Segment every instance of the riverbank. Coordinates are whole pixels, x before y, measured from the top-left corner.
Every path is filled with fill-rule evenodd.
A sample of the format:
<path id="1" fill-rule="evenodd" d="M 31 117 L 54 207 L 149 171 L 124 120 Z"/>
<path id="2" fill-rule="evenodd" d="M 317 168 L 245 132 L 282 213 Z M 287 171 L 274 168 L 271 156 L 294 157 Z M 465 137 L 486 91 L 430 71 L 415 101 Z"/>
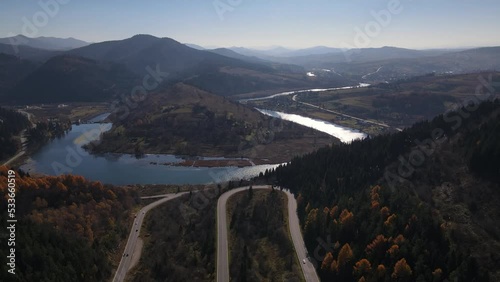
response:
<path id="1" fill-rule="evenodd" d="M 255 158 L 253 159 L 187 159 L 180 162 L 175 162 L 159 163 L 153 162 L 150 164 L 157 165 L 177 166 L 190 167 L 246 167 L 251 166 L 269 164 L 273 164 L 277 162 L 267 159 L 261 159 Z"/>

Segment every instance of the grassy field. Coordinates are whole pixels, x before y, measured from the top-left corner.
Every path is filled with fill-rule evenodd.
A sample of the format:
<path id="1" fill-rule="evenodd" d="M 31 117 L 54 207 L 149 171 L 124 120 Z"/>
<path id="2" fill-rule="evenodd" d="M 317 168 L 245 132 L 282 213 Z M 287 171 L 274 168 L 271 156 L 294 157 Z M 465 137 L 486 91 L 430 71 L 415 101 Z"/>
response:
<path id="1" fill-rule="evenodd" d="M 250 192 L 246 191 L 235 194 L 229 199 L 227 203 L 229 228 L 230 275 L 234 281 L 304 281 L 299 263 L 294 252 L 293 245 L 288 234 L 288 225 L 287 198 L 283 193 L 276 191 L 267 191 L 258 190 Z"/>
<path id="2" fill-rule="evenodd" d="M 64 106 L 59 106 L 56 104 L 36 106 L 32 106 L 28 109 L 24 110 L 34 115 L 35 121 L 45 121 L 50 118 L 68 119 L 73 122 L 77 122 L 78 120 L 85 121 L 105 112 L 110 112 L 109 105 L 106 103 L 72 103 L 68 104 L 64 104 Z"/>

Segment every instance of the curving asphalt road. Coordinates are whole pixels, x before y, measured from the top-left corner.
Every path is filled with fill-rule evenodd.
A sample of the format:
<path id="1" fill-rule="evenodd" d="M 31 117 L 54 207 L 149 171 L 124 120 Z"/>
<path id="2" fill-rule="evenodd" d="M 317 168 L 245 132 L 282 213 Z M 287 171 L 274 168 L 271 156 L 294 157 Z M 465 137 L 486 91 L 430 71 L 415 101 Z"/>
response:
<path id="1" fill-rule="evenodd" d="M 229 274 L 228 243 L 227 227 L 226 204 L 228 199 L 234 194 L 248 189 L 248 186 L 231 190 L 221 195 L 218 200 L 217 207 L 217 228 L 218 232 L 217 245 L 217 282 L 229 282 L 230 280 Z M 307 259 L 305 245 L 302 237 L 298 217 L 296 213 L 297 204 L 293 194 L 287 191 L 282 191 L 288 196 L 288 204 L 289 224 L 290 232 L 294 246 L 296 252 L 306 281 L 320 282 L 314 267 L 311 262 Z M 266 185 L 267 186 L 251 186 L 255 189 L 271 189 L 271 187 Z"/>
<path id="2" fill-rule="evenodd" d="M 163 198 L 148 205 L 144 207 L 137 213 L 130 232 L 126 246 L 113 280 L 115 282 L 120 282 L 124 280 L 129 269 L 131 265 L 132 259 L 134 256 L 138 256 L 141 254 L 134 254 L 135 247 L 139 236 L 143 220 L 147 212 L 152 209 L 163 203 L 181 196 L 190 192 L 181 192 L 183 193 L 171 194 L 159 195 Z"/>
<path id="3" fill-rule="evenodd" d="M 27 145 L 27 129 L 25 129 L 21 132 L 20 136 L 20 140 L 22 145 L 22 147 L 21 151 L 11 158 L 5 162 L 4 161 L 3 166 L 7 166 L 14 161 L 25 154 Z M 33 128 L 37 125 L 33 122 L 33 114 L 20 110 L 17 111 L 22 114 L 26 115 L 31 124 L 31 128 Z"/>
<path id="4" fill-rule="evenodd" d="M 297 212 L 297 203 L 295 198 L 293 194 L 287 190 L 283 192 L 288 196 L 288 203 L 289 227 L 292 240 L 300 264 L 306 281 L 311 281 L 318 282 L 320 281 L 313 264 L 312 264 L 308 258 L 304 240 L 303 239 L 301 231 L 298 217 Z"/>

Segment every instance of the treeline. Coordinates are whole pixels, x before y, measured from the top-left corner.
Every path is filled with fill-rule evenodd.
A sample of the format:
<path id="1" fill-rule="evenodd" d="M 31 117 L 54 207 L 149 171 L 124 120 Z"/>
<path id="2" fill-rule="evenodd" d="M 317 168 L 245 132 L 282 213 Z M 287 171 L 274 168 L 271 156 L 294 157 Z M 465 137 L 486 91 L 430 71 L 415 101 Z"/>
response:
<path id="1" fill-rule="evenodd" d="M 461 110 L 468 118 L 461 118 L 460 113 L 450 113 L 445 116 L 441 115 L 430 121 L 420 122 L 411 127 L 397 133 L 377 136 L 355 141 L 349 144 L 342 144 L 323 148 L 305 156 L 294 158 L 287 166 L 279 166 L 275 171 L 271 171 L 269 176 L 274 176 L 280 184 L 291 189 L 294 193 L 299 193 L 314 206 L 321 205 L 329 205 L 341 195 L 361 190 L 376 182 L 384 176 L 385 168 L 390 164 L 398 160 L 399 156 L 406 154 L 415 146 L 434 146 L 440 142 L 466 130 L 472 132 L 466 128 L 471 126 L 479 132 L 483 132 L 484 138 L 492 138 L 489 143 L 493 143 L 497 133 L 477 128 L 485 118 L 499 111 L 500 107 L 500 101 L 496 100 L 495 102 L 485 102 L 478 106 L 477 110 L 469 112 L 461 108 Z"/>
<path id="2" fill-rule="evenodd" d="M 215 281 L 216 275 L 215 269 L 216 257 L 216 215 L 217 197 L 206 197 L 206 202 L 201 202 L 195 193 L 179 197 L 159 206 L 148 213 L 146 221 L 146 231 L 145 245 L 142 256 L 138 266 L 132 275 L 132 281 L 138 282 L 161 281 Z"/>
<path id="3" fill-rule="evenodd" d="M 20 141 L 14 137 L 20 134 L 22 130 L 26 129 L 30 123 L 28 119 L 22 114 L 15 111 L 3 108 L 0 107 L 0 160 L 3 159 L 14 156 L 21 147 Z"/>
<path id="4" fill-rule="evenodd" d="M 229 246 L 230 252 L 230 275 L 233 281 L 301 281 L 301 272 L 294 248 L 288 235 L 286 208 L 286 195 L 275 190 L 269 191 L 253 191 L 250 187 L 250 190 L 233 195 L 228 202 L 228 213 L 230 217 L 230 224 L 229 228 L 230 234 Z"/>
<path id="5" fill-rule="evenodd" d="M 481 125 L 480 130 L 470 132 L 466 136 L 465 144 L 467 149 L 466 154 L 470 169 L 479 175 L 486 177 L 500 184 L 500 118 L 498 114 L 496 116 L 490 117 L 491 120 Z"/>
<path id="6" fill-rule="evenodd" d="M 7 273 L 6 248 L 0 250 L 1 271 L 0 280 L 5 281 L 108 281 L 111 275 L 113 267 L 110 257 L 116 254 L 118 245 L 128 234 L 131 217 L 130 211 L 139 201 L 137 193 L 133 191 L 86 180 L 82 176 L 67 175 L 56 177 L 50 176 L 33 178 L 19 170 L 16 174 L 16 218 L 18 222 L 16 249 L 16 278 Z M 2 194 L 0 209 L 3 218 L 7 218 L 7 188 L 2 185 L 0 190 Z M 8 170 L 4 165 L 0 170 L 0 183 L 7 183 Z"/>
<path id="7" fill-rule="evenodd" d="M 462 160 L 477 177 L 498 183 L 499 168 L 499 125 L 500 101 L 486 102 L 479 105 L 472 105 L 437 117 L 431 121 L 421 122 L 399 133 L 384 135 L 321 149 L 314 153 L 294 159 L 291 163 L 266 174 L 267 179 L 275 179 L 281 185 L 291 189 L 298 197 L 298 213 L 304 228 L 306 245 L 312 257 L 320 242 L 331 242 L 318 259 L 318 270 L 323 280 L 339 279 L 343 281 L 389 281 L 395 279 L 406 281 L 442 281 L 447 278 L 456 281 L 488 281 L 488 270 L 484 269 L 461 246 L 460 242 L 453 240 L 454 236 L 432 211 L 432 188 L 450 180 L 449 169 L 455 169 L 460 166 L 452 166 L 446 160 Z M 416 174 L 409 163 L 414 161 L 416 147 L 424 156 L 420 166 L 426 167 L 426 158 L 432 158 L 432 166 Z M 453 159 L 439 157 L 439 145 L 453 146 Z M 378 182 L 382 185 L 370 187 Z"/>
<path id="8" fill-rule="evenodd" d="M 68 119 L 64 120 L 54 119 L 55 120 L 43 121 L 37 122 L 35 127 L 29 129 L 27 133 L 28 145 L 30 150 L 35 151 L 52 139 L 60 137 L 67 133 L 67 131 L 71 129 L 71 121 Z"/>
<path id="9" fill-rule="evenodd" d="M 454 281 L 487 281 L 487 274 L 480 271 L 476 260 L 464 254 L 450 243 L 447 234 L 447 227 L 434 217 L 430 207 L 406 190 L 392 190 L 378 185 L 348 196 L 343 195 L 329 207 L 321 207 L 313 208 L 308 204 L 305 209 L 307 216 L 304 227 L 304 238 L 312 258 L 318 262 L 318 273 L 323 281 L 443 281 L 447 279 Z M 303 199 L 299 195 L 299 201 L 303 204 Z"/>

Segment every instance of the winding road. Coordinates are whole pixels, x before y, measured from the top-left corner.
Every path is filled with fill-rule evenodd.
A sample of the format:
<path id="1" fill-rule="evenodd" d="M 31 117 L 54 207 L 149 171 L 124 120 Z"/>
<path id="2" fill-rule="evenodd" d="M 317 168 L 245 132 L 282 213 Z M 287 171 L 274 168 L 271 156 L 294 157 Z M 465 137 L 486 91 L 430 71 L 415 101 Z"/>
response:
<path id="1" fill-rule="evenodd" d="M 149 198 L 150 199 L 156 197 L 161 197 L 163 198 L 150 204 L 144 207 L 137 213 L 133 223 L 132 228 L 129 235 L 125 249 L 114 277 L 112 282 L 120 282 L 124 280 L 129 269 L 132 267 L 134 259 L 138 260 L 140 256 L 140 253 L 135 252 L 136 244 L 137 244 L 143 221 L 147 212 L 152 209 L 166 202 L 181 196 L 190 192 L 181 192 L 183 193 L 171 194 L 167 194 L 149 197 L 144 197 L 145 199 Z"/>
<path id="2" fill-rule="evenodd" d="M 190 192 L 183 192 L 175 194 L 165 194 L 152 196 L 140 197 L 143 199 L 151 199 L 160 198 L 160 199 L 142 208 L 136 215 L 121 259 L 112 282 L 119 282 L 124 281 L 128 271 L 132 268 L 135 262 L 139 261 L 140 255 L 140 251 L 136 250 L 143 221 L 147 212 L 152 209 L 166 202 L 181 196 Z M 217 204 L 217 229 L 218 233 L 217 242 L 217 282 L 230 282 L 229 269 L 228 246 L 227 216 L 226 209 L 227 200 L 234 194 L 247 190 L 250 186 L 246 186 L 230 190 L 219 197 Z M 289 191 L 281 191 L 287 195 L 288 201 L 288 215 L 290 232 L 292 240 L 304 277 L 306 281 L 320 282 L 313 264 L 307 258 L 307 253 L 300 228 L 299 221 L 296 211 L 297 205 L 295 198 Z M 272 189 L 267 184 L 260 186 L 252 186 L 253 189 Z"/>
<path id="3" fill-rule="evenodd" d="M 367 77 L 377 73 L 384 67 L 382 66 L 378 68 L 375 72 L 369 73 L 363 76 L 362 75 L 362 79 L 366 79 Z"/>
<path id="4" fill-rule="evenodd" d="M 248 186 L 231 190 L 221 195 L 218 200 L 217 207 L 217 261 L 217 282 L 230 282 L 229 269 L 228 244 L 226 206 L 227 200 L 233 195 L 239 192 L 247 190 Z M 298 217 L 296 212 L 297 204 L 293 194 L 287 191 L 282 191 L 288 196 L 288 215 L 290 232 L 295 250 L 306 281 L 311 281 L 315 282 L 319 280 L 313 265 L 307 258 L 306 250 L 300 228 Z M 253 189 L 271 189 L 271 187 L 266 185 L 264 186 L 252 186 Z"/>
<path id="5" fill-rule="evenodd" d="M 24 155 L 26 151 L 27 142 L 27 138 L 26 133 L 27 135 L 27 129 L 23 129 L 20 135 L 20 140 L 22 145 L 22 149 L 14 156 L 5 162 L 4 161 L 3 166 L 8 166 L 8 165 L 16 160 L 20 157 Z M 17 111 L 22 114 L 26 115 L 31 124 L 31 128 L 33 128 L 37 125 L 33 122 L 33 114 L 20 110 Z"/>

